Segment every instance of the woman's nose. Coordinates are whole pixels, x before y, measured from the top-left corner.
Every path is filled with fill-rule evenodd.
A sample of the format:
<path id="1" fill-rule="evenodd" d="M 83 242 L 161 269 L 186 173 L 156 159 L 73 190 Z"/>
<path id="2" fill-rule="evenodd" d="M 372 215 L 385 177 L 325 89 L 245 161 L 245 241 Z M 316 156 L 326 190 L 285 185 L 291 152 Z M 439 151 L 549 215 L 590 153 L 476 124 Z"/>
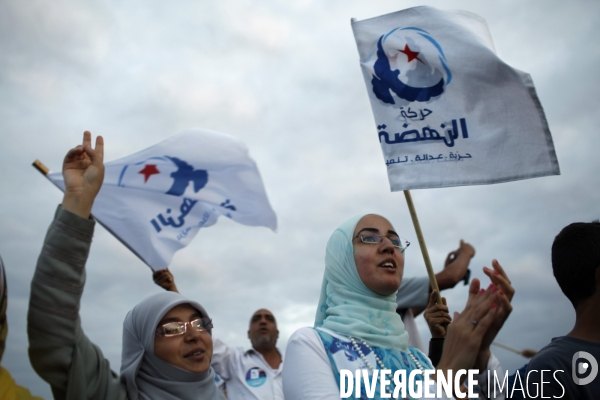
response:
<path id="1" fill-rule="evenodd" d="M 380 251 L 385 252 L 391 252 L 393 253 L 396 248 L 393 244 L 391 240 L 391 239 L 386 236 L 382 236 L 382 240 L 380 244 Z"/>

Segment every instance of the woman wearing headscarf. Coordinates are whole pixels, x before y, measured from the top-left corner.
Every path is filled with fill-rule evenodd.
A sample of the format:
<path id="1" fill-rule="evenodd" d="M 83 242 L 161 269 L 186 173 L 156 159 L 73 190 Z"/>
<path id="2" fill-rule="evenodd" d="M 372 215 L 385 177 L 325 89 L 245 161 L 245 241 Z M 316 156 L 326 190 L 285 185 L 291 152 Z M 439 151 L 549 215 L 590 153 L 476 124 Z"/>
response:
<path id="1" fill-rule="evenodd" d="M 381 216 L 370 214 L 349 219 L 332 234 L 327 244 L 325 261 L 326 265 L 314 328 L 302 328 L 294 333 L 288 342 L 283 377 L 285 400 L 328 400 L 340 398 L 340 370 L 349 370 L 354 376 L 355 370 L 362 370 L 372 377 L 375 370 L 391 370 L 387 377 L 391 382 L 389 394 L 395 389 L 393 378 L 395 371 L 404 371 L 406 380 L 412 371 L 433 369 L 429 359 L 418 350 L 408 346 L 408 335 L 396 310 L 395 294 L 401 283 L 404 264 L 403 252 L 408 243 L 399 237 L 389 222 Z M 486 290 L 479 290 L 479 281 L 474 279 L 471 285 L 469 299 L 463 312 L 455 315 L 453 323 L 449 326 L 442 358 L 437 367 L 437 374 L 447 375 L 448 370 L 454 371 L 475 368 L 480 370 L 493 369 L 501 373 L 499 364 L 489 351 L 490 344 L 512 309 L 506 295 L 493 284 Z M 481 386 L 487 386 L 485 372 L 478 379 Z M 373 398 L 380 398 L 380 385 L 377 377 L 377 386 Z M 361 398 L 366 398 L 365 384 L 361 382 Z M 499 282 L 494 273 L 489 273 L 493 281 Z M 423 381 L 420 372 L 415 379 Z M 406 385 L 407 395 L 410 388 Z"/>
<path id="2" fill-rule="evenodd" d="M 91 148 L 91 134 L 85 131 L 82 145 L 70 150 L 65 157 L 63 164 L 65 191 L 62 204 L 58 208 L 45 240 L 32 283 L 28 320 L 29 354 L 32 365 L 38 374 L 50 384 L 55 399 L 78 400 L 86 399 L 101 400 L 196 400 L 200 399 L 219 400 L 225 399 L 214 384 L 214 375 L 210 365 L 212 353 L 211 322 L 207 313 L 201 305 L 174 292 L 158 293 L 144 300 L 127 313 L 123 326 L 123 348 L 120 376 L 111 370 L 100 349 L 89 340 L 82 330 L 79 315 L 79 304 L 85 281 L 85 264 L 89 251 L 95 222 L 91 216 L 93 202 L 102 184 L 104 174 L 102 137 L 97 137 L 95 149 Z"/>

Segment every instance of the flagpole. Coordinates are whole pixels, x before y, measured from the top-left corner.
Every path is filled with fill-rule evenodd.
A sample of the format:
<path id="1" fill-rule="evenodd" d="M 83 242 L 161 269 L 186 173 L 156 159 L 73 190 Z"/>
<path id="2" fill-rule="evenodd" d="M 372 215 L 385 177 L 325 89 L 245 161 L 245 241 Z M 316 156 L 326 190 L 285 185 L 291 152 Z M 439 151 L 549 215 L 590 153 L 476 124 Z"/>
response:
<path id="1" fill-rule="evenodd" d="M 136 251 L 125 241 L 118 236 L 113 230 L 103 223 L 97 219 L 95 220 L 102 226 L 118 240 L 127 248 L 133 253 L 143 262 L 147 265 L 154 271 L 156 270 L 150 265 L 146 261 L 140 254 Z M 49 168 L 45 166 L 42 162 L 37 159 L 32 163 L 32 166 L 45 176 L 47 179 L 61 190 L 64 190 L 58 186 L 55 182 L 48 178 L 48 173 L 50 172 Z"/>
<path id="2" fill-rule="evenodd" d="M 496 341 L 493 341 L 492 344 L 496 346 L 512 352 L 519 355 L 522 355 L 522 351 L 512 347 Z"/>
<path id="3" fill-rule="evenodd" d="M 442 305 L 441 295 L 439 289 L 432 266 L 427 249 L 422 231 L 420 225 L 412 199 L 411 195 L 409 190 L 404 190 L 404 193 L 412 220 L 417 236 L 420 247 L 425 264 L 432 289 L 437 291 L 437 303 Z"/>
<path id="4" fill-rule="evenodd" d="M 37 159 L 31 165 L 44 175 L 47 175 L 49 171 L 49 170 L 42 162 Z"/>

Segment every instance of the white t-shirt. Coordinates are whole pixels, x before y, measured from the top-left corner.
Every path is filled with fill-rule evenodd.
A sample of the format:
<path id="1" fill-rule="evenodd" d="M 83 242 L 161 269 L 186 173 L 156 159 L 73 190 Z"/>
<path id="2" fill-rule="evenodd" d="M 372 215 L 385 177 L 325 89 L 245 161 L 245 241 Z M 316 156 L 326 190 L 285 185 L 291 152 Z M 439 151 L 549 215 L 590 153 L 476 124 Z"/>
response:
<path id="1" fill-rule="evenodd" d="M 289 340 L 286 350 L 286 364 L 283 371 L 283 392 L 287 400 L 331 400 L 340 398 L 340 389 L 337 382 L 329 359 L 320 337 L 314 329 L 306 327 L 296 331 Z M 504 374 L 497 359 L 492 355 L 488 363 L 488 370 L 496 370 L 496 375 L 503 378 Z M 478 382 L 481 387 L 487 387 L 487 370 L 478 376 Z M 349 338 L 326 329 L 318 328 L 343 341 L 350 342 Z M 442 396 L 436 399 L 449 399 L 442 392 Z M 378 365 L 374 359 L 370 361 L 372 365 Z M 496 399 L 505 399 L 501 393 Z M 348 368 L 352 370 L 357 368 Z"/>
<path id="2" fill-rule="evenodd" d="M 218 339 L 213 338 L 213 356 L 211 365 L 215 371 L 226 383 L 227 395 L 230 400 L 283 400 L 282 376 L 283 360 L 277 369 L 272 369 L 260 353 L 252 349 L 245 351 L 241 348 L 230 348 Z"/>
<path id="3" fill-rule="evenodd" d="M 402 318 L 406 332 L 409 334 L 409 338 L 408 345 L 418 349 L 425 353 L 425 348 L 421 339 L 416 323 L 414 316 L 411 309 L 407 309 Z"/>
<path id="4" fill-rule="evenodd" d="M 426 307 L 428 303 L 429 293 L 429 279 L 426 277 L 411 277 L 403 278 L 401 285 L 397 293 L 397 304 L 399 308 L 407 310 L 403 313 L 402 318 L 405 328 L 409 335 L 409 340 L 408 345 L 416 348 L 424 352 L 426 351 L 417 328 L 415 318 L 412 312 L 411 308 L 416 307 Z"/>

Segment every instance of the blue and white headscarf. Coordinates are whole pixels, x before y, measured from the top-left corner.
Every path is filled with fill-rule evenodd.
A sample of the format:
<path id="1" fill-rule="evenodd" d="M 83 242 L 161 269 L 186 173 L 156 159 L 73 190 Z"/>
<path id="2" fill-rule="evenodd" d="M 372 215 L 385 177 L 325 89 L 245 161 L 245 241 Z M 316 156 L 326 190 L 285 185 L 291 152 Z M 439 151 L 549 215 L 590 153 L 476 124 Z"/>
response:
<path id="1" fill-rule="evenodd" d="M 355 216 L 345 222 L 333 232 L 327 244 L 325 261 L 326 265 L 314 327 L 323 327 L 347 336 L 362 339 L 373 346 L 398 350 L 406 352 L 408 348 L 408 335 L 400 318 L 396 311 L 396 292 L 386 297 L 369 290 L 359 277 L 355 262 L 352 241 L 354 230 L 363 216 Z"/>

